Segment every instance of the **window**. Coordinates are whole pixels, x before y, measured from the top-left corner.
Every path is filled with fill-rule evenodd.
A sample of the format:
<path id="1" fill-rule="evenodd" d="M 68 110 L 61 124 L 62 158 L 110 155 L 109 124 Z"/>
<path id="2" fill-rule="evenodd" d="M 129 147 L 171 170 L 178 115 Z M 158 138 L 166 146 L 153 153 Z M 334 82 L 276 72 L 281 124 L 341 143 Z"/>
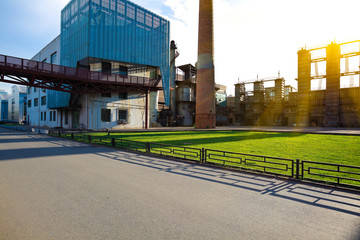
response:
<path id="1" fill-rule="evenodd" d="M 49 113 L 50 117 L 49 115 L 50 120 L 48 121 L 52 121 L 52 111 L 50 111 Z"/>
<path id="2" fill-rule="evenodd" d="M 56 121 L 56 111 L 53 111 L 53 121 Z"/>
<path id="3" fill-rule="evenodd" d="M 42 96 L 41 99 L 41 105 L 46 105 L 46 96 Z"/>
<path id="4" fill-rule="evenodd" d="M 111 74 L 112 70 L 111 63 L 109 62 L 102 62 L 102 72 L 106 73 Z"/>
<path id="5" fill-rule="evenodd" d="M 47 115 L 45 111 L 44 113 L 44 121 L 46 121 L 46 115 Z"/>
<path id="6" fill-rule="evenodd" d="M 35 98 L 34 101 L 34 107 L 38 106 L 38 98 Z"/>
<path id="7" fill-rule="evenodd" d="M 127 121 L 127 115 L 128 111 L 126 110 L 119 110 L 118 112 L 119 116 L 118 114 L 118 119 L 119 123 L 126 123 Z"/>
<path id="8" fill-rule="evenodd" d="M 85 0 L 80 0 L 80 8 L 84 6 L 85 4 Z"/>
<path id="9" fill-rule="evenodd" d="M 65 125 L 68 125 L 68 110 L 66 110 L 65 113 Z"/>
<path id="10" fill-rule="evenodd" d="M 111 98 L 111 93 L 102 93 L 101 96 L 104 97 Z"/>
<path id="11" fill-rule="evenodd" d="M 41 112 L 41 121 L 43 121 L 43 112 Z"/>
<path id="12" fill-rule="evenodd" d="M 119 99 L 128 99 L 128 93 L 126 92 L 120 92 L 119 95 Z"/>
<path id="13" fill-rule="evenodd" d="M 28 100 L 28 108 L 30 108 L 32 103 L 32 101 L 30 100 Z"/>
<path id="14" fill-rule="evenodd" d="M 117 12 L 123 15 L 125 14 L 125 3 L 121 1 L 118 0 L 117 5 Z"/>
<path id="15" fill-rule="evenodd" d="M 51 64 L 54 64 L 56 61 L 57 56 L 57 52 L 53 52 L 55 53 L 51 54 L 50 61 Z"/>
<path id="16" fill-rule="evenodd" d="M 111 10 L 115 10 L 116 3 L 115 0 L 111 0 L 110 2 L 110 6 Z"/>
<path id="17" fill-rule="evenodd" d="M 160 25 L 160 19 L 156 17 L 154 17 L 153 20 L 153 26 L 154 28 L 158 28 Z"/>
<path id="18" fill-rule="evenodd" d="M 102 0 L 102 7 L 107 8 L 109 8 L 109 0 Z"/>
<path id="19" fill-rule="evenodd" d="M 37 88 L 35 86 L 34 88 L 34 92 L 37 92 Z"/>
<path id="20" fill-rule="evenodd" d="M 137 9 L 137 21 L 141 23 L 144 23 L 144 11 L 143 11 L 139 9 Z"/>
<path id="21" fill-rule="evenodd" d="M 101 121 L 104 122 L 110 122 L 111 120 L 111 109 L 101 109 Z"/>
<path id="22" fill-rule="evenodd" d="M 131 5 L 127 4 L 127 17 L 133 19 L 135 19 L 135 7 Z"/>
<path id="23" fill-rule="evenodd" d="M 151 15 L 148 13 L 146 13 L 146 15 L 145 22 L 147 26 L 152 27 L 152 15 Z"/>

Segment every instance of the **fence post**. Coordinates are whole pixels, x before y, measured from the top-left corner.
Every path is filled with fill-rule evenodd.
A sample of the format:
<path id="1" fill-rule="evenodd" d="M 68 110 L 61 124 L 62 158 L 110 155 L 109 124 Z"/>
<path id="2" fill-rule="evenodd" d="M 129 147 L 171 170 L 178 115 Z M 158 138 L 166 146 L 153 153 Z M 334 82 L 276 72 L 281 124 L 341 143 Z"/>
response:
<path id="1" fill-rule="evenodd" d="M 71 139 L 74 139 L 74 133 L 71 133 Z"/>
<path id="2" fill-rule="evenodd" d="M 58 136 L 61 137 L 61 133 L 62 132 L 58 131 Z"/>
<path id="3" fill-rule="evenodd" d="M 202 150 L 201 163 L 204 164 L 205 163 L 206 155 L 205 149 L 203 147 Z"/>
<path id="4" fill-rule="evenodd" d="M 149 142 L 146 142 L 146 151 L 147 153 L 151 153 L 150 144 Z"/>
<path id="5" fill-rule="evenodd" d="M 88 135 L 88 141 L 91 142 L 91 135 Z"/>
<path id="6" fill-rule="evenodd" d="M 111 141 L 112 147 L 115 147 L 115 138 L 111 138 Z"/>
<path id="7" fill-rule="evenodd" d="M 298 159 L 296 159 L 296 179 L 300 179 L 299 175 L 300 169 L 300 160 Z"/>

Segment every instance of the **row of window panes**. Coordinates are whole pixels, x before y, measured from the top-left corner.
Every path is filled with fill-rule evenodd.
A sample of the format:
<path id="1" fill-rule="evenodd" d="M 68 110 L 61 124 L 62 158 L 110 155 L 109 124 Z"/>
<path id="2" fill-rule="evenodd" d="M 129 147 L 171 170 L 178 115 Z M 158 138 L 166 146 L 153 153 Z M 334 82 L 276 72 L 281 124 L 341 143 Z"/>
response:
<path id="1" fill-rule="evenodd" d="M 128 99 L 128 93 L 126 92 L 120 92 L 119 95 L 119 99 Z M 101 97 L 111 98 L 111 93 L 103 93 L 102 92 Z"/>
<path id="2" fill-rule="evenodd" d="M 50 57 L 50 63 L 53 64 L 55 63 L 57 56 L 57 52 L 55 52 L 51 54 Z M 43 63 L 47 63 L 47 58 L 46 58 L 42 60 Z M 36 88 L 34 88 L 35 90 L 36 93 Z"/>
<path id="3" fill-rule="evenodd" d="M 42 96 L 41 99 L 41 103 L 42 107 L 44 105 L 46 105 L 46 96 Z M 37 107 L 38 105 L 38 98 L 34 98 L 34 107 Z M 28 100 L 28 108 L 30 108 L 32 104 L 32 100 Z"/>
<path id="4" fill-rule="evenodd" d="M 49 117 L 50 117 L 49 121 L 56 121 L 56 111 L 50 111 L 49 113 Z M 47 112 L 41 112 L 41 121 L 46 121 L 47 116 Z"/>
<path id="5" fill-rule="evenodd" d="M 104 122 L 111 122 L 111 109 L 101 109 L 101 121 Z M 118 110 L 118 121 L 123 121 L 125 123 L 127 122 L 127 118 L 128 112 L 127 110 Z"/>
<path id="6" fill-rule="evenodd" d="M 29 87 L 27 90 L 29 95 L 31 93 L 31 89 L 33 88 Z M 36 91 L 37 93 L 37 88 L 35 87 L 33 87 L 34 94 Z M 41 89 L 41 90 L 44 94 L 46 91 L 46 89 Z"/>
<path id="7" fill-rule="evenodd" d="M 138 9 L 137 8 L 136 16 L 136 20 L 140 23 L 144 24 L 144 21 L 147 26 L 148 26 L 156 28 L 159 27 L 160 23 L 160 19 L 156 17 L 155 16 L 153 20 L 153 15 L 149 13 L 145 13 L 144 10 Z M 116 4 L 115 0 L 110 0 L 110 6 L 109 4 L 109 0 L 103 0 L 102 3 L 102 7 L 110 9 L 114 11 L 116 10 L 119 14 L 125 15 L 125 3 L 121 1 L 118 1 L 117 6 L 116 8 Z M 135 19 L 135 6 L 129 5 L 128 3 L 127 8 L 126 16 L 129 18 L 134 19 Z M 94 3 L 100 4 L 99 1 L 94 1 Z"/>

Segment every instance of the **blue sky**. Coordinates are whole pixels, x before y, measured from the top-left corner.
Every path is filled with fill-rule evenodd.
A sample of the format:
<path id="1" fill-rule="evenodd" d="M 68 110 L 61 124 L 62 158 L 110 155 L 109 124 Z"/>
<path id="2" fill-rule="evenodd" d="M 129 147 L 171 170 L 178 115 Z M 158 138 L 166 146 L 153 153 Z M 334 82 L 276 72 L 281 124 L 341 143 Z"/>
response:
<path id="1" fill-rule="evenodd" d="M 360 33 L 358 29 L 360 0 L 292 0 L 214 0 L 215 48 L 215 62 L 216 82 L 228 86 L 228 94 L 234 94 L 234 85 L 238 79 L 243 80 L 255 79 L 257 75 L 261 78 L 277 76 L 278 72 L 291 84 L 297 84 L 294 80 L 297 76 L 297 52 L 300 47 L 322 45 L 334 40 L 340 42 L 360 39 Z M 60 33 L 60 11 L 67 4 L 69 0 L 0 0 L 0 29 L 1 33 L 0 44 L 0 54 L 10 55 L 25 58 L 30 58 Z M 155 12 L 171 21 L 171 38 L 177 42 L 180 54 L 176 64 L 196 63 L 197 49 L 198 0 L 132 0 L 137 4 Z M 10 85 L 0 83 L 0 88 L 9 90 Z"/>

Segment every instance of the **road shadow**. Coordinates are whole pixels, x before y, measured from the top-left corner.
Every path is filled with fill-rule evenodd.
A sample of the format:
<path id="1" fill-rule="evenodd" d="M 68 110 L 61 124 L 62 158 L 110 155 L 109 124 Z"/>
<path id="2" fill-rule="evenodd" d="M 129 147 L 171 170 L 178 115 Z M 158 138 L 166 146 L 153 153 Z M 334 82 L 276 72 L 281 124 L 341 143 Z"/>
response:
<path id="1" fill-rule="evenodd" d="M 17 144 L 28 143 L 41 144 L 41 142 L 45 142 L 53 144 L 53 147 L 34 147 L 28 148 L 21 145 L 20 144 L 21 148 L 11 149 L 0 149 L 0 161 L 18 160 L 22 159 L 31 158 L 50 157 L 71 155 L 92 154 L 97 154 L 102 151 L 106 152 L 110 152 L 115 151 L 109 148 L 101 148 L 101 146 L 93 146 L 89 147 L 90 145 L 80 142 L 70 141 L 66 139 L 56 138 L 50 137 L 46 135 L 36 134 L 26 134 L 24 135 L 16 135 L 21 138 L 14 138 L 4 139 L 2 136 L 0 139 L 0 143 L 19 143 Z"/>
<path id="2" fill-rule="evenodd" d="M 174 161 L 165 159 L 161 159 L 154 157 L 141 155 L 134 153 L 115 151 L 113 152 L 107 152 L 97 153 L 97 155 L 119 161 L 144 167 L 150 168 L 169 173 L 199 179 L 229 186 L 259 193 L 259 195 L 267 195 L 281 198 L 301 203 L 357 216 L 360 216 L 360 195 L 351 191 L 341 190 L 328 187 L 318 187 L 318 186 L 264 176 L 248 173 L 230 171 L 194 164 Z"/>

